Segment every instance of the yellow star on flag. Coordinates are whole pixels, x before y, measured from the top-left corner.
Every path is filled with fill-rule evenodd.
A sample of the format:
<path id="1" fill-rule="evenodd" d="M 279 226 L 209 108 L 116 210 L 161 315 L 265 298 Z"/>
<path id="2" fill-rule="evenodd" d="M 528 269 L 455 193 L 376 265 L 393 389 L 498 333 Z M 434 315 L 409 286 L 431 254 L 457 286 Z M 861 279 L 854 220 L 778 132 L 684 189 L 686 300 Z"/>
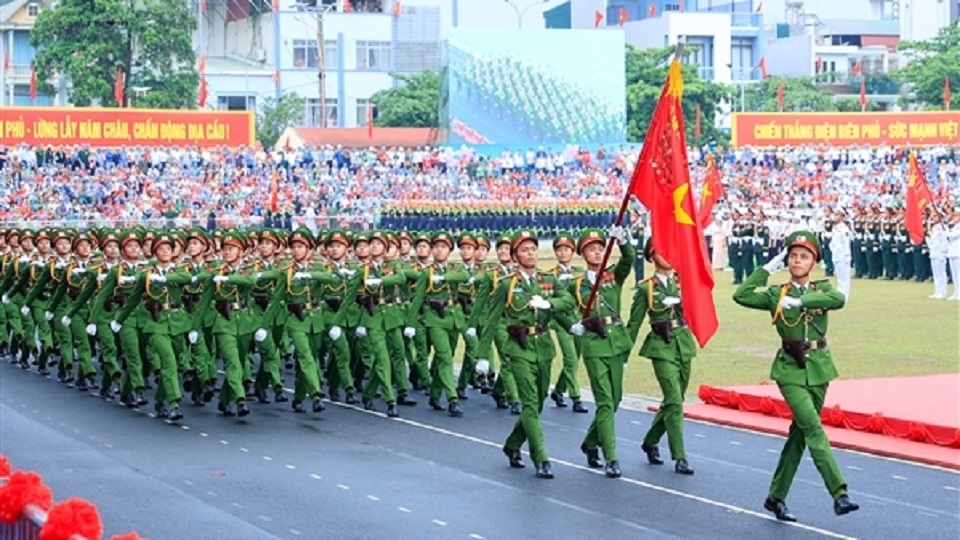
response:
<path id="1" fill-rule="evenodd" d="M 690 189 L 689 183 L 683 183 L 674 190 L 673 194 L 675 218 L 678 223 L 686 225 L 695 225 L 693 220 L 683 207 L 683 202 Z"/>

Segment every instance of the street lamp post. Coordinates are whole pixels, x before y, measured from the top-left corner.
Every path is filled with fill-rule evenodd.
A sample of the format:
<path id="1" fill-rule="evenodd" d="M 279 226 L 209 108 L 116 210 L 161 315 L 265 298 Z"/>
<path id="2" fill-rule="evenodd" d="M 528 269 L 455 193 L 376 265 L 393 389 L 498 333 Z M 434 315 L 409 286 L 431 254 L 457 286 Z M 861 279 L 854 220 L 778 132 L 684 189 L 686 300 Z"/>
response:
<path id="1" fill-rule="evenodd" d="M 518 7 L 512 0 L 503 0 L 513 8 L 517 16 L 518 29 L 522 27 L 522 23 L 523 17 L 528 10 L 533 7 L 537 6 L 541 6 L 550 2 L 552 0 L 539 0 L 533 3 L 527 5 L 522 8 Z"/>

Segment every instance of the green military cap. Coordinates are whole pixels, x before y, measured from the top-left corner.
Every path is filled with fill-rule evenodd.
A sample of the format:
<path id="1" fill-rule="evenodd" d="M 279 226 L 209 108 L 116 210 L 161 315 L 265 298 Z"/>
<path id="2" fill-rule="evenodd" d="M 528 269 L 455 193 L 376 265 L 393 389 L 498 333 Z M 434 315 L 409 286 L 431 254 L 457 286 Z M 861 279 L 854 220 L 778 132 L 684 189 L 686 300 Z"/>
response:
<path id="1" fill-rule="evenodd" d="M 12 238 L 15 237 L 20 237 L 20 230 L 16 228 L 12 228 L 6 232 L 6 237 L 8 241 Z"/>
<path id="2" fill-rule="evenodd" d="M 606 244 L 606 238 L 605 234 L 602 230 L 595 228 L 587 228 L 582 231 L 577 244 L 577 253 L 582 254 L 585 247 L 591 244 L 596 243 Z"/>
<path id="3" fill-rule="evenodd" d="M 325 230 L 318 230 L 315 237 L 315 241 L 317 246 L 326 246 L 327 244 L 326 240 L 329 235 L 329 232 Z"/>
<path id="4" fill-rule="evenodd" d="M 497 237 L 496 242 L 496 248 L 503 244 L 512 245 L 512 234 L 508 232 L 504 231 Z"/>
<path id="5" fill-rule="evenodd" d="M 190 230 L 187 237 L 187 241 L 194 239 L 196 239 L 209 247 L 210 239 L 207 233 L 201 228 L 197 227 Z"/>
<path id="6" fill-rule="evenodd" d="M 68 229 L 53 229 L 51 231 L 52 241 L 55 243 L 63 238 L 72 244 L 74 232 Z"/>
<path id="7" fill-rule="evenodd" d="M 452 250 L 454 247 L 454 242 L 452 237 L 449 233 L 442 231 L 438 231 L 433 234 L 431 240 L 431 244 L 446 243 Z"/>
<path id="8" fill-rule="evenodd" d="M 173 236 L 176 243 L 180 245 L 181 249 L 185 249 L 188 241 L 186 231 L 180 229 L 176 229 L 170 232 Z"/>
<path id="9" fill-rule="evenodd" d="M 390 231 L 387 231 L 384 233 L 388 243 L 391 243 L 399 248 L 400 244 L 400 240 L 399 236 Z"/>
<path id="10" fill-rule="evenodd" d="M 343 231 L 337 230 L 328 232 L 330 233 L 326 235 L 325 241 L 325 245 L 329 246 L 330 244 L 335 243 L 339 243 L 347 247 L 351 247 L 351 241 Z"/>
<path id="11" fill-rule="evenodd" d="M 312 249 L 314 245 L 314 241 L 313 236 L 309 229 L 302 227 L 289 234 L 288 238 L 288 243 L 291 247 L 295 243 L 301 243 Z"/>
<path id="12" fill-rule="evenodd" d="M 410 232 L 406 231 L 400 231 L 397 235 L 398 239 L 401 240 L 405 239 L 412 243 L 414 242 L 414 239 Z"/>
<path id="13" fill-rule="evenodd" d="M 432 240 L 431 236 L 425 232 L 419 232 L 415 237 L 415 244 L 418 244 L 424 242 L 431 244 Z"/>
<path id="14" fill-rule="evenodd" d="M 122 231 L 118 229 L 108 229 L 100 232 L 98 243 L 100 248 L 103 249 L 110 242 L 116 242 L 119 246 L 121 242 L 122 235 Z"/>
<path id="15" fill-rule="evenodd" d="M 260 241 L 266 240 L 274 242 L 278 246 L 284 246 L 283 235 L 279 233 L 274 229 L 264 229 L 260 234 Z"/>
<path id="16" fill-rule="evenodd" d="M 256 230 L 250 230 L 246 236 L 246 244 L 247 249 L 256 247 L 259 241 L 260 232 Z"/>
<path id="17" fill-rule="evenodd" d="M 521 229 L 514 233 L 511 239 L 511 251 L 515 251 L 523 242 L 529 241 L 533 241 L 534 243 L 538 243 L 538 238 L 536 232 L 531 229 Z"/>
<path id="18" fill-rule="evenodd" d="M 36 232 L 30 229 L 23 229 L 21 232 L 20 237 L 21 241 L 26 239 L 30 239 L 32 242 L 36 236 Z"/>
<path id="19" fill-rule="evenodd" d="M 653 246 L 653 237 L 648 237 L 645 243 L 643 251 L 643 256 L 646 261 L 651 262 L 654 251 Z"/>
<path id="20" fill-rule="evenodd" d="M 216 229 L 213 233 L 213 237 L 216 238 L 222 238 L 224 233 L 223 232 L 222 230 L 218 229 Z"/>
<path id="21" fill-rule="evenodd" d="M 138 230 L 134 229 L 129 229 L 131 230 L 124 231 L 120 239 L 120 247 L 122 248 L 129 243 L 134 241 L 139 244 L 142 243 L 142 238 L 141 234 Z"/>
<path id="22" fill-rule="evenodd" d="M 464 245 L 471 245 L 476 248 L 478 245 L 477 237 L 473 233 L 469 232 L 462 232 L 457 241 L 457 246 L 460 247 Z"/>
<path id="23" fill-rule="evenodd" d="M 40 241 L 44 239 L 51 240 L 53 235 L 51 233 L 50 229 L 42 229 L 37 232 L 34 238 L 35 243 Z"/>
<path id="24" fill-rule="evenodd" d="M 785 244 L 788 250 L 794 247 L 802 247 L 807 249 L 815 256 L 815 260 L 819 263 L 821 256 L 821 245 L 816 235 L 808 231 L 799 230 L 789 235 L 785 240 Z"/>
<path id="25" fill-rule="evenodd" d="M 382 242 L 385 247 L 388 245 L 388 239 L 386 234 L 384 231 L 377 230 L 371 231 L 368 235 L 368 241 L 378 240 L 378 241 Z"/>
<path id="26" fill-rule="evenodd" d="M 569 247 L 573 250 L 576 250 L 576 243 L 571 233 L 566 231 L 557 232 L 552 244 L 553 249 L 556 250 L 560 247 L 565 246 Z"/>
<path id="27" fill-rule="evenodd" d="M 82 230 L 84 231 L 79 231 L 74 235 L 71 244 L 71 248 L 75 249 L 78 243 L 82 241 L 87 241 L 91 247 L 96 245 L 95 237 L 92 230 Z"/>
<path id="28" fill-rule="evenodd" d="M 222 246 L 225 247 L 229 245 L 233 245 L 243 251 L 246 247 L 246 236 L 241 231 L 235 230 L 231 230 L 223 233 Z"/>
<path id="29" fill-rule="evenodd" d="M 352 245 L 355 246 L 361 242 L 368 242 L 369 244 L 370 238 L 370 233 L 366 232 L 356 232 L 353 236 L 352 241 Z"/>
<path id="30" fill-rule="evenodd" d="M 153 249 L 155 250 L 164 244 L 169 245 L 172 249 L 177 241 L 175 233 L 168 231 L 158 231 L 154 236 L 152 244 Z"/>
<path id="31" fill-rule="evenodd" d="M 484 235 L 478 235 L 477 238 L 477 243 L 478 247 L 483 246 L 489 249 L 491 246 L 489 238 L 488 238 Z"/>
<path id="32" fill-rule="evenodd" d="M 154 230 L 150 229 L 146 229 L 143 233 L 142 238 L 144 242 L 150 240 L 154 240 L 157 235 L 157 234 Z"/>

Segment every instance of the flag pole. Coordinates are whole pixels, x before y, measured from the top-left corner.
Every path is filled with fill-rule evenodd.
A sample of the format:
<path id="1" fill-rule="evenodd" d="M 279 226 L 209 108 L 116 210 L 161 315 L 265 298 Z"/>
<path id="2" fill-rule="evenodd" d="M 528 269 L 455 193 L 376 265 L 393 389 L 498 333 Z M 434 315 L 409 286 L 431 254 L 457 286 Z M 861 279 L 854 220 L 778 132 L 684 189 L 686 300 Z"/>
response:
<path id="1" fill-rule="evenodd" d="M 604 274 L 613 248 L 614 243 L 614 239 L 608 239 L 604 255 L 595 280 L 592 286 L 590 295 L 582 313 L 582 318 L 586 320 L 591 310 L 599 289 L 599 285 Z M 614 226 L 620 226 L 623 220 L 630 198 L 630 191 L 628 188 L 620 207 Z M 673 59 L 679 61 L 683 53 L 684 43 L 681 36 L 678 36 L 678 42 L 676 46 Z"/>

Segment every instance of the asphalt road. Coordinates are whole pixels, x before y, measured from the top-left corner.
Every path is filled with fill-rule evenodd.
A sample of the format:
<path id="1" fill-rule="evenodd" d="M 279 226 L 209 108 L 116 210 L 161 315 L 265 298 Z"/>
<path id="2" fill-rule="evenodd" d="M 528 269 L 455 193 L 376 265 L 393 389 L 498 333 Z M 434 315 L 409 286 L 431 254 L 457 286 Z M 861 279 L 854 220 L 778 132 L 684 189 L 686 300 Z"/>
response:
<path id="1" fill-rule="evenodd" d="M 777 522 L 761 508 L 783 439 L 710 424 L 688 422 L 686 429 L 688 459 L 697 472 L 692 478 L 674 474 L 671 465 L 648 466 L 638 444 L 652 416 L 645 411 L 621 410 L 618 414 L 619 453 L 624 477 L 614 481 L 586 467 L 578 445 L 592 417 L 547 404 L 544 413 L 546 440 L 557 479 L 537 480 L 528 456 L 526 470 L 510 469 L 499 450 L 516 417 L 496 409 L 491 399 L 472 391 L 463 419 L 426 409 L 423 397 L 417 407 L 401 409 L 401 420 L 334 404 L 321 414 L 294 415 L 287 404 L 253 405 L 253 414 L 244 420 L 221 418 L 213 407 L 184 407 L 185 419 L 176 425 L 151 417 L 152 405 L 135 412 L 5 363 L 0 366 L 0 450 L 16 467 L 40 472 L 58 500 L 79 495 L 97 504 L 108 535 L 134 530 L 154 540 L 189 538 L 466 538 L 743 538 L 887 538 L 938 539 L 960 537 L 960 475 L 950 471 L 841 450 L 836 455 L 861 511 L 842 517 L 833 516 L 831 500 L 809 458 L 802 465 L 787 503 L 800 520 L 796 525 Z M 666 440 L 660 448 L 667 458 Z"/>

